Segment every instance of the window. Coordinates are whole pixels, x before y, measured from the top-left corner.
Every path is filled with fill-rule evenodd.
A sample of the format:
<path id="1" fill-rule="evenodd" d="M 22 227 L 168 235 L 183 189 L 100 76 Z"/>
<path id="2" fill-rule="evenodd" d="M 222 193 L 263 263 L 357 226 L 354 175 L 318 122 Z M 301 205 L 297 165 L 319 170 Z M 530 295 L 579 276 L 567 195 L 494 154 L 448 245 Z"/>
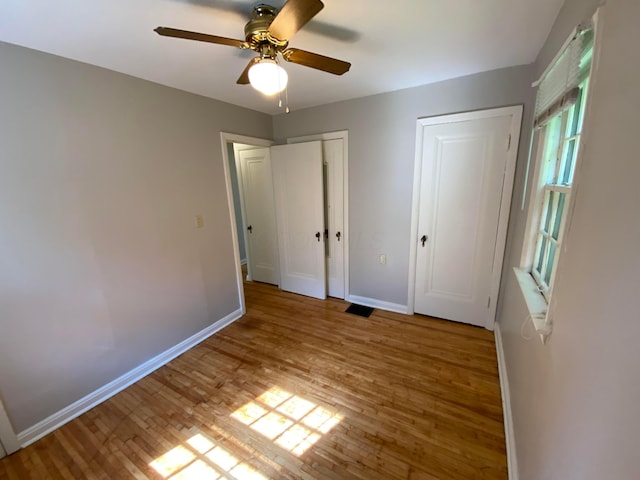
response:
<path id="1" fill-rule="evenodd" d="M 541 176 L 542 186 L 537 193 L 537 200 L 541 205 L 536 223 L 538 227 L 535 239 L 534 258 L 530 272 L 537 284 L 539 290 L 548 302 L 550 297 L 552 284 L 555 275 L 571 192 L 580 142 L 588 84 L 588 78 L 580 84 L 576 102 L 569 108 L 555 115 L 546 125 L 542 141 L 542 163 Z"/>
<path id="2" fill-rule="evenodd" d="M 536 102 L 534 141 L 537 149 L 533 183 L 529 205 L 529 212 L 521 268 L 516 270 L 534 325 L 539 333 L 550 333 L 550 328 L 547 317 L 548 305 L 551 299 L 562 244 L 570 209 L 575 172 L 578 161 L 588 93 L 593 50 L 593 31 L 589 28 L 578 31 L 547 71 L 540 82 Z"/>

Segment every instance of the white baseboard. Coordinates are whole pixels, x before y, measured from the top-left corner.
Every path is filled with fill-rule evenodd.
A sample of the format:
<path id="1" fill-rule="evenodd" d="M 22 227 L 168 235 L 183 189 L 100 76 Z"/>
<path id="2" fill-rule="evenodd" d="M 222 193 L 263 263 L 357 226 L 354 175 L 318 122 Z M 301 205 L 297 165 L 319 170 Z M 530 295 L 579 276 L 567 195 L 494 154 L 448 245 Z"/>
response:
<path id="1" fill-rule="evenodd" d="M 369 298 L 352 295 L 349 295 L 346 300 L 352 303 L 358 304 L 370 307 L 393 312 L 405 314 L 408 314 L 408 309 L 407 305 L 404 305 L 387 302 Z"/>
<path id="2" fill-rule="evenodd" d="M 206 328 L 144 363 L 104 386 L 21 432 L 17 436 L 19 444 L 23 448 L 36 441 L 101 403 L 143 378 L 230 324 L 241 317 L 242 313 L 240 309 L 235 311 Z"/>
<path id="3" fill-rule="evenodd" d="M 515 439 L 513 425 L 509 385 L 503 347 L 500 326 L 497 322 L 494 330 L 498 364 L 500 384 L 502 396 L 502 401 L 507 457 L 509 480 L 518 480 L 518 470 Z"/>

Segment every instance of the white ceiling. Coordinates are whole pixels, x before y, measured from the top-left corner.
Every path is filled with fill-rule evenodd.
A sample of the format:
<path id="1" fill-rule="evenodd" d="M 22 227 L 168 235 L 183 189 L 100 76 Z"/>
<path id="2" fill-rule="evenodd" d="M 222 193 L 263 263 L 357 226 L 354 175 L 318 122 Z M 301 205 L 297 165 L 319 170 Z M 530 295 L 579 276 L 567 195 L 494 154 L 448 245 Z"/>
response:
<path id="1" fill-rule="evenodd" d="M 290 41 L 291 46 L 352 62 L 351 70 L 341 77 L 284 62 L 290 78 L 289 103 L 292 110 L 425 84 L 489 70 L 534 62 L 564 0 L 392 0 L 388 2 L 353 0 L 324 0 L 325 8 Z M 0 5 L 0 40 L 96 65 L 159 83 L 268 113 L 280 113 L 276 100 L 265 98 L 248 86 L 239 86 L 234 83 L 254 53 L 229 47 L 157 36 L 152 30 L 159 25 L 243 39 L 243 28 L 255 3 L 268 3 L 278 7 L 285 1 L 218 0 L 1 0 Z"/>

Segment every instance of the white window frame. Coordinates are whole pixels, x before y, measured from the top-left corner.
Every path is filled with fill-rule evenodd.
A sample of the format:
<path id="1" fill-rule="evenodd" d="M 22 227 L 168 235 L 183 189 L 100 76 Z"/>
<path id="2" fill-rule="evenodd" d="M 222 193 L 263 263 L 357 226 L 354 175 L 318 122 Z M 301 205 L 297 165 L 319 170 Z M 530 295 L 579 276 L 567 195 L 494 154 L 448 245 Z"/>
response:
<path id="1" fill-rule="evenodd" d="M 536 180 L 535 198 L 530 207 L 530 227 L 525 257 L 523 263 L 534 279 L 538 289 L 546 301 L 550 300 L 565 230 L 567 215 L 571 201 L 575 173 L 581 149 L 582 134 L 589 78 L 580 83 L 581 95 L 575 105 L 559 113 L 544 126 L 539 135 Z M 545 245 L 554 245 L 555 253 L 550 271 L 548 267 L 549 256 L 540 245 L 540 238 L 546 239 Z M 568 132 L 569 122 L 574 122 L 575 108 L 579 109 L 578 132 Z M 571 183 L 560 181 L 569 160 L 573 165 L 570 175 Z M 561 213 L 561 218 L 557 219 L 559 196 L 564 194 L 564 202 Z M 554 193 L 556 205 L 551 207 L 553 213 L 547 214 L 552 193 Z M 548 231 L 540 226 L 545 218 L 549 219 Z M 558 136 L 547 143 L 547 139 L 550 133 L 554 133 Z M 540 256 L 543 256 L 542 266 L 539 272 L 535 266 L 539 264 Z M 574 149 L 569 156 L 568 146 L 573 141 Z"/>
<path id="2" fill-rule="evenodd" d="M 567 120 L 574 111 L 574 106 L 558 113 L 541 128 L 532 132 L 533 140 L 531 145 L 537 145 L 533 176 L 528 208 L 524 239 L 520 264 L 514 271 L 525 299 L 531 320 L 543 343 L 552 332 L 552 296 L 562 250 L 563 242 L 568 230 L 578 179 L 580 160 L 583 153 L 590 97 L 589 84 L 593 84 L 593 78 L 596 66 L 598 27 L 596 14 L 593 20 L 594 32 L 593 55 L 588 76 L 580 82 L 581 88 L 587 87 L 586 97 L 584 90 L 576 103 L 581 108 L 582 126 L 577 135 L 567 137 Z M 550 191 L 566 194 L 557 237 L 554 241 L 556 248 L 552 268 L 551 278 L 546 283 L 533 266 L 538 262 L 538 239 L 541 234 L 541 224 L 545 212 Z M 565 164 L 564 151 L 566 143 L 576 138 L 577 155 L 574 152 L 573 179 L 571 184 L 550 184 L 546 174 L 549 167 L 548 162 L 553 162 L 556 178 Z M 547 145 L 547 138 L 556 121 L 560 121 L 560 138 L 553 139 L 551 144 Z M 555 218 L 551 218 L 548 230 L 553 231 Z M 548 72 L 559 57 L 560 52 L 547 69 Z M 571 39 L 569 39 L 561 51 L 562 52 Z M 545 273 L 546 263 L 541 270 Z"/>

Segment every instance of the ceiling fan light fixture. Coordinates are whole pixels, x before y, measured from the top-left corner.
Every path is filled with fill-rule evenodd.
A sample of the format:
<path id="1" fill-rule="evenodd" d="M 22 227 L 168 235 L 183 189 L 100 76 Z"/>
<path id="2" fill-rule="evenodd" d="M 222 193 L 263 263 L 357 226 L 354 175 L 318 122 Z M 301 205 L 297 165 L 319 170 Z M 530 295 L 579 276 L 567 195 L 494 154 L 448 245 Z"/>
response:
<path id="1" fill-rule="evenodd" d="M 286 87 L 288 82 L 288 77 L 287 73 L 275 60 L 268 58 L 263 58 L 254 64 L 249 70 L 248 74 L 250 83 L 252 87 L 267 96 L 271 96 L 283 91 Z"/>

